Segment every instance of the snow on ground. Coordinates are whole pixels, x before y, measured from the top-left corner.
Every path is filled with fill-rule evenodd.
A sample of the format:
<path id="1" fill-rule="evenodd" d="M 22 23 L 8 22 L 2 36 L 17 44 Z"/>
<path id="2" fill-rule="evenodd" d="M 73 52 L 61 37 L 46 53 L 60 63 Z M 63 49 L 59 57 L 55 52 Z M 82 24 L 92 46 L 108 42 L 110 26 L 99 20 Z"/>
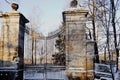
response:
<path id="1" fill-rule="evenodd" d="M 93 79 L 95 80 L 99 80 L 103 79 L 108 80 L 112 80 L 112 76 L 110 68 L 110 65 L 102 64 L 97 64 L 96 62 L 95 67 L 95 72 L 96 76 L 101 76 L 100 79 Z M 120 80 L 120 71 L 119 69 L 116 73 L 116 66 L 113 66 L 112 71 L 114 75 L 114 79 L 116 80 Z"/>
<path id="2" fill-rule="evenodd" d="M 33 69 L 29 68 L 31 69 L 26 69 L 24 72 L 24 80 L 32 80 L 30 79 L 35 80 L 42 80 L 46 77 L 48 78 L 46 79 L 59 80 L 66 80 L 66 75 L 65 70 L 59 70 L 54 68 L 50 69 L 49 68 L 46 72 L 44 69 L 44 68 L 37 69 Z M 110 66 L 105 64 L 97 64 L 97 66 L 95 70 L 95 72 L 96 76 L 100 76 L 100 79 L 93 79 L 96 80 L 104 80 L 102 79 L 107 80 L 112 80 L 112 74 L 111 76 Z M 113 68 L 114 78 L 116 80 L 120 80 L 120 70 L 116 72 L 116 67 Z"/>
<path id="3" fill-rule="evenodd" d="M 64 78 L 66 78 L 65 74 L 65 70 L 57 71 L 53 71 L 43 72 L 39 71 L 41 72 L 33 70 L 28 70 L 30 71 L 25 71 L 24 74 L 24 80 L 28 80 L 33 79 L 37 80 L 37 79 L 41 80 L 45 78 L 46 76 L 48 80 L 49 79 L 53 79 L 53 80 L 55 79 L 58 80 L 56 79 L 61 80 L 67 80 Z"/>

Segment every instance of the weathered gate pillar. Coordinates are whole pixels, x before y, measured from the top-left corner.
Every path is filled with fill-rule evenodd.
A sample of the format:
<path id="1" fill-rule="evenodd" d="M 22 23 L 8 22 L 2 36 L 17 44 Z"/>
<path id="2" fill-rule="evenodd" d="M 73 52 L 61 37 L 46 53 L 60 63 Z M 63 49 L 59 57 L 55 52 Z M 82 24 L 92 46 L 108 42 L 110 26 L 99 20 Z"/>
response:
<path id="1" fill-rule="evenodd" d="M 87 80 L 87 77 L 90 77 L 90 80 L 93 80 L 93 56 L 94 52 L 87 52 L 88 47 L 86 46 L 91 46 L 89 49 L 94 51 L 94 47 L 93 47 L 94 43 L 93 45 L 88 40 L 87 42 L 86 36 L 86 32 L 85 30 L 87 17 L 88 11 L 84 9 L 79 7 L 80 8 L 76 7 L 77 5 L 77 4 L 76 0 L 72 0 L 74 1 L 70 4 L 74 4 L 75 5 L 70 7 L 72 8 L 68 8 L 70 9 L 64 11 L 63 14 L 63 20 L 65 25 L 66 43 L 66 73 L 69 79 L 70 80 Z M 90 70 L 92 70 L 92 74 L 89 73 Z M 93 44 L 94 42 L 92 42 Z"/>
<path id="2" fill-rule="evenodd" d="M 25 23 L 28 23 L 29 22 L 22 14 L 17 11 L 18 7 L 19 6 L 15 3 L 12 4 L 13 11 L 1 14 L 0 15 L 1 19 L 2 17 L 2 22 L 1 26 L 2 24 L 1 32 L 2 30 L 0 37 L 0 72 L 1 76 L 0 74 L 0 79 L 7 80 L 9 80 L 7 79 L 5 79 L 9 77 L 9 79 L 10 80 L 23 80 L 23 75 L 24 59 L 24 37 L 25 27 Z M 17 77 L 19 78 L 14 78 Z"/>

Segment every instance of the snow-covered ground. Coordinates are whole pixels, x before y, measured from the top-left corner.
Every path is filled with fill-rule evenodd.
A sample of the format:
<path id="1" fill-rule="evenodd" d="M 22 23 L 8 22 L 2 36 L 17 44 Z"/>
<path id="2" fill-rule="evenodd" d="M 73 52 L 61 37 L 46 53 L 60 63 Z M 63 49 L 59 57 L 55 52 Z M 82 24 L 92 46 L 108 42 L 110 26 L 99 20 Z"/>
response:
<path id="1" fill-rule="evenodd" d="M 47 68 L 47 70 L 44 69 L 46 68 L 40 67 L 36 69 L 31 67 L 32 68 L 28 68 L 24 70 L 24 80 L 45 80 L 43 79 L 47 78 L 47 80 L 67 80 L 65 70 L 61 69 L 53 68 Z M 95 73 L 95 75 L 99 78 L 97 79 L 97 78 L 93 80 L 111 80 L 112 80 L 112 76 L 111 72 L 110 67 L 109 65 L 101 64 L 96 64 Z M 120 80 L 120 70 L 116 72 L 116 67 L 113 68 L 114 79 L 116 80 Z"/>
<path id="2" fill-rule="evenodd" d="M 98 78 L 99 78 L 101 79 L 96 79 L 96 78 L 93 80 L 104 80 L 102 79 L 107 80 L 113 80 L 112 77 L 110 66 L 111 65 L 101 64 L 97 64 L 96 62 L 95 67 L 95 73 Z M 114 80 L 120 80 L 120 70 L 116 71 L 116 66 L 113 66 L 112 71 L 112 72 L 114 76 Z"/>
<path id="3" fill-rule="evenodd" d="M 26 70 L 28 71 L 24 71 L 24 80 L 31 80 L 29 79 L 36 80 L 44 80 L 46 76 L 47 79 L 56 80 L 67 80 L 64 78 L 66 78 L 65 74 L 65 70 L 55 71 L 46 71 L 46 72 L 35 70 Z"/>
<path id="4" fill-rule="evenodd" d="M 114 72 L 115 78 L 115 80 L 120 80 L 120 69 L 118 72 Z"/>

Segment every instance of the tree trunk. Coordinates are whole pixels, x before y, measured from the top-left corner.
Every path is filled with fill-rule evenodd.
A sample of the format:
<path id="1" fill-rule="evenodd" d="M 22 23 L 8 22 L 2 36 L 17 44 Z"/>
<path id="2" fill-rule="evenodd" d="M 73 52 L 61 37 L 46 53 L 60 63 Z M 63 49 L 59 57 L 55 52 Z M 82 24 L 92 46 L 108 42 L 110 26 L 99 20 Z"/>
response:
<path id="1" fill-rule="evenodd" d="M 31 55 L 32 59 L 32 66 L 34 63 L 34 59 L 33 55 L 34 51 L 33 53 L 34 49 L 34 38 L 32 38 L 32 57 Z"/>
<path id="2" fill-rule="evenodd" d="M 93 8 L 92 19 L 93 31 L 93 38 L 95 42 L 95 43 L 94 47 L 95 51 L 94 55 L 95 54 L 94 62 L 99 63 L 99 57 L 98 52 L 98 48 L 96 40 L 96 34 L 95 30 L 96 32 L 95 25 L 95 18 L 94 11 L 94 7 L 95 3 L 94 5 L 94 0 L 93 1 Z"/>
<path id="3" fill-rule="evenodd" d="M 35 41 L 35 66 L 37 62 L 37 58 L 36 47 L 37 49 L 36 44 L 36 38 Z"/>
<path id="4" fill-rule="evenodd" d="M 115 21 L 116 11 L 114 3 L 114 0 L 110 0 L 111 6 L 112 18 L 112 24 L 114 36 L 114 43 L 116 55 L 116 61 L 117 71 L 118 69 L 118 63 L 119 51 L 117 48 L 117 41 L 116 30 L 116 26 Z"/>

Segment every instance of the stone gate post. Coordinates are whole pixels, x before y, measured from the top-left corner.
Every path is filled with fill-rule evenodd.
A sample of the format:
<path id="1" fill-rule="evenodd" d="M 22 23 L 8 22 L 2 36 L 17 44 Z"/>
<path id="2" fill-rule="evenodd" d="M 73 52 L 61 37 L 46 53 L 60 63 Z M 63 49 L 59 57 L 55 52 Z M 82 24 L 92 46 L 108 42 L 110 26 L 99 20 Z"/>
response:
<path id="1" fill-rule="evenodd" d="M 24 59 L 24 39 L 25 27 L 25 23 L 28 23 L 29 22 L 22 14 L 17 11 L 16 11 L 18 7 L 18 5 L 14 3 L 12 5 L 13 11 L 5 13 L 0 14 L 0 17 L 2 18 L 2 22 L 1 26 L 2 24 L 1 32 L 2 30 L 0 37 L 0 74 L 4 74 L 3 75 L 6 73 L 6 78 L 10 76 L 10 73 L 14 73 L 13 74 L 12 76 L 14 77 L 16 76 L 20 78 L 18 79 L 18 78 L 14 80 L 21 80 L 22 80 L 23 76 Z M 0 75 L 0 79 L 4 78 L 4 77 Z M 6 72 L 4 72 L 2 71 L 6 70 Z M 14 79 L 9 79 L 12 80 Z"/>

